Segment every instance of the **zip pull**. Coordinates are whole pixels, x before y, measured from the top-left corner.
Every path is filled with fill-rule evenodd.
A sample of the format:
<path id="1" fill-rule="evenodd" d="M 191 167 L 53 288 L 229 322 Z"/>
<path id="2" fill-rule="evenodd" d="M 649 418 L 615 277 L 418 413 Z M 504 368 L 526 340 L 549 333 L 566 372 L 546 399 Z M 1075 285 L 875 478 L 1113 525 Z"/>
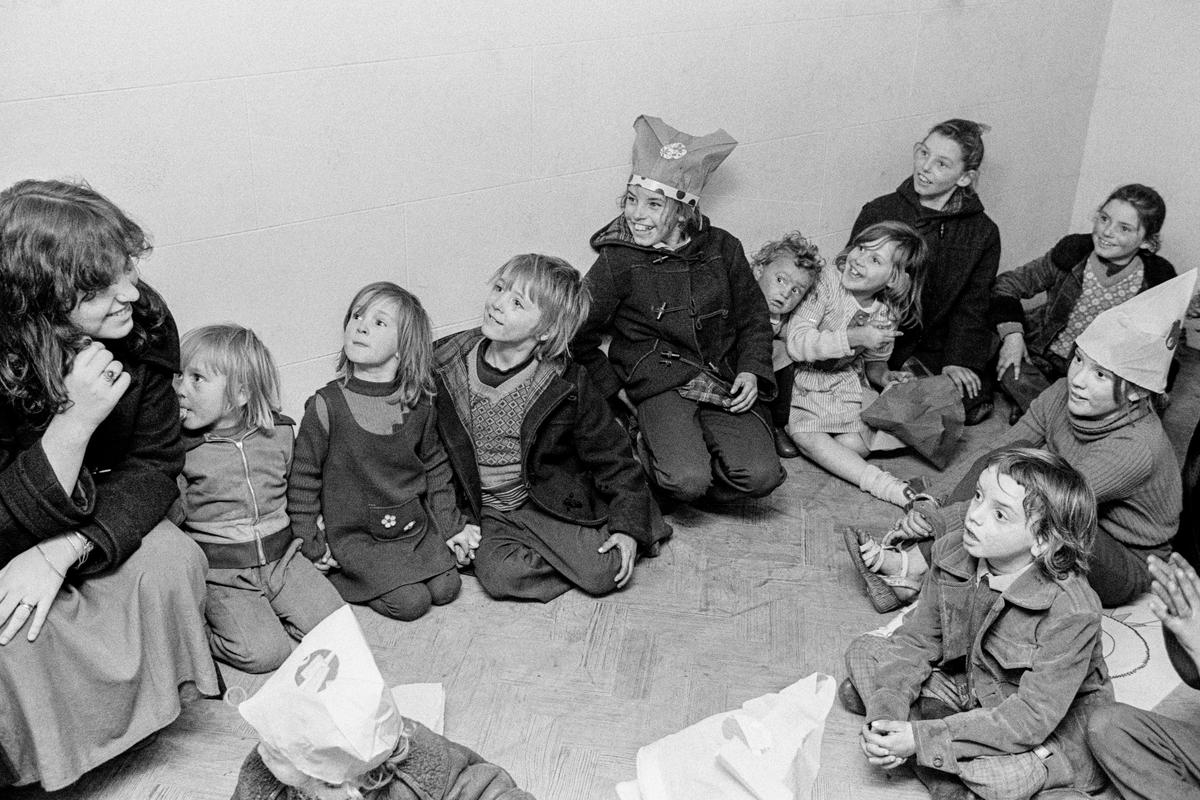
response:
<path id="1" fill-rule="evenodd" d="M 657 307 L 652 309 L 655 313 L 655 319 L 660 321 L 666 309 L 666 302 L 664 301 Z"/>

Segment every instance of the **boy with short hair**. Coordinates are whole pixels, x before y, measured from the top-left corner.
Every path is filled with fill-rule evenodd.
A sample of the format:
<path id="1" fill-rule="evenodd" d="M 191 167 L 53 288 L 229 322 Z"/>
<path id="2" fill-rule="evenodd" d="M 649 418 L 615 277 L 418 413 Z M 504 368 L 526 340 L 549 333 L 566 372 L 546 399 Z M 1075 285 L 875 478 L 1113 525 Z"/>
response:
<path id="1" fill-rule="evenodd" d="M 579 273 L 562 259 L 530 253 L 512 258 L 493 276 L 480 328 L 451 335 L 435 343 L 434 362 L 438 429 L 449 455 L 460 509 L 482 528 L 479 542 L 449 540 L 462 566 L 473 561 L 475 576 L 491 597 L 550 600 L 575 586 L 593 595 L 604 595 L 629 583 L 639 549 L 649 555 L 670 535 L 630 449 L 628 437 L 582 367 L 569 360 L 568 344 L 587 315 L 588 297 Z"/>
<path id="2" fill-rule="evenodd" d="M 999 451 L 988 460 L 964 519 L 937 541 L 919 604 L 891 637 L 859 636 L 845 654 L 850 675 L 838 692 L 848 710 L 866 715 L 859 743 L 870 764 L 891 770 L 915 756 L 915 772 L 935 798 L 1025 799 L 1049 789 L 1093 791 L 1103 787 L 1104 777 L 1086 747 L 1085 727 L 1090 710 L 1113 699 L 1100 641 L 1100 602 L 1082 574 L 1095 531 L 1095 498 L 1080 475 L 1059 456 L 1025 447 Z"/>
<path id="3" fill-rule="evenodd" d="M 753 274 L 766 301 L 772 333 L 772 367 L 775 372 L 777 391 L 775 399 L 769 403 L 776 451 L 781 458 L 792 458 L 799 455 L 798 449 L 785 430 L 790 416 L 792 387 L 794 382 L 795 364 L 787 353 L 786 343 L 788 322 L 793 311 L 814 286 L 824 262 L 816 245 L 797 231 L 786 233 L 781 239 L 768 242 L 757 251 L 750 262 Z"/>

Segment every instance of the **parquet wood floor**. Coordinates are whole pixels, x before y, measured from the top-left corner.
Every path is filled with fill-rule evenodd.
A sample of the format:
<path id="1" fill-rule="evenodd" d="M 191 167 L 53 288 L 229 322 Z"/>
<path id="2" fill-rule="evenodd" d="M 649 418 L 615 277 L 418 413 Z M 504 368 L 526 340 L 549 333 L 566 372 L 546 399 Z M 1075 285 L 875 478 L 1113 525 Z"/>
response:
<path id="1" fill-rule="evenodd" d="M 896 511 L 798 459 L 786 462 L 790 478 L 771 498 L 717 511 L 684 507 L 672 515 L 676 535 L 657 560 L 640 562 L 632 585 L 614 597 L 595 599 L 574 591 L 547 605 L 494 602 L 485 597 L 473 578 L 466 578 L 461 598 L 413 623 L 392 622 L 362 608 L 357 611 L 385 678 L 392 683 L 440 681 L 446 685 L 446 733 L 507 768 L 539 800 L 609 800 L 615 783 L 634 777 L 637 747 L 818 670 L 842 677 L 841 655 L 852 637 L 887 621 L 871 609 L 841 542 L 840 529 L 846 525 L 887 526 Z M 9 790 L 12 799 L 223 800 L 231 795 L 239 765 L 256 740 L 233 708 L 216 701 L 198 701 L 147 746 L 104 765 L 67 790 L 50 795 L 34 790 Z M 927 797 L 921 785 L 906 773 L 889 776 L 867 767 L 857 748 L 857 721 L 835 704 L 826 726 L 816 800 Z M 1200 410 L 1200 358 L 1190 351 L 1166 421 L 1181 458 Z M 969 431 L 962 453 L 945 475 L 955 475 L 1003 431 L 1008 410 L 1001 404 L 993 419 Z M 928 475 L 940 489 L 938 474 L 911 456 L 880 460 L 880 464 L 902 476 Z M 229 685 L 254 690 L 264 679 L 225 670 Z"/>

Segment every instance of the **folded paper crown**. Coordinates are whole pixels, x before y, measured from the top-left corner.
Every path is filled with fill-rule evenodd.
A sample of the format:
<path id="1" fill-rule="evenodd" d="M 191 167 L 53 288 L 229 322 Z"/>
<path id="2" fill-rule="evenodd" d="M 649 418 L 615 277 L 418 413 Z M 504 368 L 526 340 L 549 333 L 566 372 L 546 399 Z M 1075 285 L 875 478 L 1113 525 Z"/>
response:
<path id="1" fill-rule="evenodd" d="M 641 115 L 635 121 L 635 138 L 632 160 L 632 175 L 627 183 L 656 191 L 691 206 L 697 206 L 702 191 L 709 176 L 738 145 L 722 128 L 708 135 L 697 137 L 681 132 L 657 118 Z"/>
<path id="2" fill-rule="evenodd" d="M 1170 363 L 1181 338 L 1182 323 L 1195 287 L 1196 270 L 1189 271 L 1149 289 L 1119 305 L 1101 312 L 1076 339 L 1076 345 L 1101 366 L 1133 384 L 1155 393 L 1164 391 Z"/>
<path id="3" fill-rule="evenodd" d="M 384 761 L 398 745 L 403 729 L 402 719 L 376 665 L 349 605 L 336 610 L 307 634 L 295 650 L 254 696 L 238 705 L 241 714 L 265 742 L 285 757 L 302 773 L 336 785 L 360 776 Z"/>

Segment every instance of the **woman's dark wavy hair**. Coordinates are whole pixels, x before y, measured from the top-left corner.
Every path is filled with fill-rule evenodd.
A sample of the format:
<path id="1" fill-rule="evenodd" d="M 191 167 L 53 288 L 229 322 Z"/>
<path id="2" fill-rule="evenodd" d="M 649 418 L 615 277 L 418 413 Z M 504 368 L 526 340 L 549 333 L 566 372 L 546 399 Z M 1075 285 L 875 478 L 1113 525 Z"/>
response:
<path id="1" fill-rule="evenodd" d="M 0 392 L 14 409 L 32 419 L 45 422 L 69 403 L 64 381 L 75 354 L 91 340 L 68 319 L 78 302 L 106 289 L 153 248 L 142 229 L 110 201 L 85 183 L 56 181 L 23 180 L 0 192 L 0 333 Z M 140 299 L 133 304 L 133 330 L 121 341 L 122 350 L 136 356 L 160 340 L 168 328 L 166 306 L 159 295 L 144 284 L 139 284 Z"/>

